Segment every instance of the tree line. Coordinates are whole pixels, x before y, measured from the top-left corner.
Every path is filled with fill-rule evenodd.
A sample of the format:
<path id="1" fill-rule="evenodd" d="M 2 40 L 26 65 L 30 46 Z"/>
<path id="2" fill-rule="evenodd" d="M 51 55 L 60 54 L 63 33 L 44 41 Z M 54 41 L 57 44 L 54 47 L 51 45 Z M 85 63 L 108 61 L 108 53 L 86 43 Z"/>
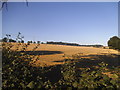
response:
<path id="1" fill-rule="evenodd" d="M 33 41 L 28 41 L 26 42 L 30 44 L 31 43 L 44 44 L 49 44 L 62 45 L 76 46 L 80 46 L 93 47 L 103 47 L 103 45 L 82 45 L 75 43 L 62 42 L 58 42 L 48 41 L 45 43 L 44 43 L 40 41 L 35 41 L 37 42 Z M 19 31 L 16 39 L 11 38 L 11 35 L 10 34 L 6 34 L 6 36 L 0 40 L 0 42 L 13 42 L 24 43 L 24 35 L 23 37 Z M 120 50 L 120 38 L 116 36 L 114 36 L 110 38 L 107 43 L 108 43 L 108 47 L 111 49 Z"/>
<path id="2" fill-rule="evenodd" d="M 24 42 L 23 38 L 24 40 L 24 35 L 23 37 L 19 31 L 18 34 L 16 38 L 17 39 L 13 39 L 10 34 L 6 34 L 5 37 L 0 40 L 0 42 L 13 42 L 24 43 Z M 38 42 L 32 41 L 27 41 L 27 43 L 38 43 L 38 44 L 42 43 L 43 45 L 43 42 L 37 41 Z"/>
<path id="3" fill-rule="evenodd" d="M 81 45 L 76 43 L 72 43 L 62 42 L 57 42 L 49 41 L 51 42 L 47 42 L 47 44 L 52 44 L 63 45 L 76 46 L 82 46 L 95 47 L 102 47 L 104 45 Z"/>
<path id="4" fill-rule="evenodd" d="M 75 43 L 59 42 L 52 42 L 54 41 L 48 42 L 48 41 L 45 43 L 44 43 L 40 41 L 34 42 L 36 41 L 29 40 L 31 41 L 27 41 L 27 43 L 30 43 L 28 44 L 32 43 L 36 44 L 34 43 L 41 44 L 50 44 L 63 45 L 76 46 L 87 46 L 92 47 L 90 46 L 95 47 L 102 47 L 104 45 L 82 45 Z M 2 42 L 13 42 L 24 43 L 24 36 L 22 36 L 22 35 L 19 31 L 18 34 L 16 38 L 17 39 L 13 39 L 10 34 L 6 34 L 6 36 L 0 40 Z"/>

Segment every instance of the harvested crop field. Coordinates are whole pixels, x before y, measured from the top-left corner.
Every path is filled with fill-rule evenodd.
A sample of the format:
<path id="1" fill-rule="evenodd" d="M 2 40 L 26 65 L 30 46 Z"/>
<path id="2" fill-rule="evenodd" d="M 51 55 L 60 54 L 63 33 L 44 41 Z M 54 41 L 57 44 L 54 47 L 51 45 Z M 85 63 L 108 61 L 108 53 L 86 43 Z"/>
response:
<path id="1" fill-rule="evenodd" d="M 81 58 L 95 60 L 97 59 L 98 60 L 100 55 L 103 56 L 101 55 L 107 56 L 111 56 L 116 57 L 113 55 L 117 55 L 118 53 L 118 51 L 111 49 L 106 49 L 93 47 L 89 47 L 75 46 L 58 45 L 46 44 L 40 44 L 37 49 L 36 48 L 34 52 L 32 51 L 34 47 L 38 45 L 39 44 L 30 44 L 27 48 L 25 53 L 31 56 L 35 56 L 36 59 L 36 57 L 40 58 L 36 61 L 35 60 L 35 65 L 38 66 L 48 66 L 60 64 L 63 64 L 65 59 L 79 58 L 79 59 Z M 15 43 L 13 43 L 14 46 L 12 48 L 14 51 L 17 46 L 17 44 Z M 21 47 L 25 44 L 21 44 L 20 46 L 19 44 L 19 50 L 17 51 L 21 51 Z M 34 62 L 34 59 L 33 60 Z"/>

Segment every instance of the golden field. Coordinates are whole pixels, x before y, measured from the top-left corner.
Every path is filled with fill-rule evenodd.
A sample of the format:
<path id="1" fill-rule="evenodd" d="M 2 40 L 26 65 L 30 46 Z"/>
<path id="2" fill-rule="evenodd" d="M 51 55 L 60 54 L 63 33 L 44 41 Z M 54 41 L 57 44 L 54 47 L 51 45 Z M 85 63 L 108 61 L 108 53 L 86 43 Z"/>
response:
<path id="1" fill-rule="evenodd" d="M 69 59 L 70 57 L 72 60 L 73 56 L 75 58 L 79 57 L 77 58 L 84 58 L 92 60 L 99 60 L 97 59 L 101 57 L 98 56 L 102 55 L 107 56 L 113 55 L 112 56 L 115 57 L 114 55 L 117 55 L 118 53 L 118 51 L 111 49 L 107 49 L 92 47 L 75 46 L 73 46 L 60 45 L 44 44 L 40 44 L 37 49 L 36 48 L 34 52 L 32 51 L 34 47 L 38 45 L 39 44 L 31 44 L 27 47 L 26 51 L 28 55 L 29 54 L 31 56 L 35 56 L 34 58 L 38 57 L 39 58 L 36 62 L 35 60 L 35 66 L 48 66 L 60 64 L 63 64 L 65 59 Z M 13 43 L 13 47 L 11 49 L 15 50 L 16 46 L 17 48 L 17 43 Z M 17 51 L 21 51 L 21 47 L 25 44 L 22 44 L 19 46 L 19 50 Z M 34 62 L 34 59 L 33 60 Z"/>

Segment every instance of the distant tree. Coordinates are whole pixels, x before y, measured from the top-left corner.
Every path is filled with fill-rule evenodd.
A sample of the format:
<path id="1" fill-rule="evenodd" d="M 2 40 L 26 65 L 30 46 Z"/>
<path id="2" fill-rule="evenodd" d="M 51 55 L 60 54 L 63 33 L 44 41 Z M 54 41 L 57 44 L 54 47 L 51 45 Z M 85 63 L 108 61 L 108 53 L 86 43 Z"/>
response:
<path id="1" fill-rule="evenodd" d="M 52 44 L 63 45 L 76 46 L 81 46 L 94 47 L 99 47 L 97 48 L 104 46 L 102 45 L 81 45 L 76 43 L 72 43 L 62 42 L 52 42 L 54 41 L 48 42 L 49 41 L 45 42 L 48 44 Z"/>
<path id="2" fill-rule="evenodd" d="M 44 42 L 41 42 L 41 44 L 44 44 Z"/>
<path id="3" fill-rule="evenodd" d="M 19 31 L 16 39 L 17 42 L 22 42 L 24 37 L 24 35 L 23 37 Z"/>
<path id="4" fill-rule="evenodd" d="M 114 36 L 111 38 L 110 39 L 108 42 L 108 44 L 109 48 L 114 49 L 119 49 L 120 51 L 120 38 L 116 37 L 118 36 Z"/>
<path id="5" fill-rule="evenodd" d="M 2 40 L 2 42 L 7 42 L 8 39 L 6 38 L 8 37 L 4 37 Z"/>
<path id="6" fill-rule="evenodd" d="M 34 41 L 33 43 L 35 44 L 37 42 Z"/>
<path id="7" fill-rule="evenodd" d="M 21 43 L 19 40 L 18 43 Z"/>
<path id="8" fill-rule="evenodd" d="M 4 42 L 15 42 L 17 41 L 13 39 L 12 40 L 11 35 L 7 34 L 6 35 L 1 41 Z"/>
<path id="9" fill-rule="evenodd" d="M 40 44 L 40 41 L 37 41 L 37 44 Z"/>
<path id="10" fill-rule="evenodd" d="M 30 45 L 30 41 L 27 41 L 28 45 Z"/>
<path id="11" fill-rule="evenodd" d="M 10 39 L 9 38 L 9 42 L 16 42 L 16 40 Z"/>
<path id="12" fill-rule="evenodd" d="M 2 42 L 2 39 L 0 39 L 0 42 Z"/>
<path id="13" fill-rule="evenodd" d="M 24 40 L 22 40 L 21 43 L 24 43 Z"/>
<path id="14" fill-rule="evenodd" d="M 10 34 L 6 34 L 7 41 L 8 43 L 11 36 Z"/>
<path id="15" fill-rule="evenodd" d="M 30 43 L 33 43 L 31 40 Z"/>

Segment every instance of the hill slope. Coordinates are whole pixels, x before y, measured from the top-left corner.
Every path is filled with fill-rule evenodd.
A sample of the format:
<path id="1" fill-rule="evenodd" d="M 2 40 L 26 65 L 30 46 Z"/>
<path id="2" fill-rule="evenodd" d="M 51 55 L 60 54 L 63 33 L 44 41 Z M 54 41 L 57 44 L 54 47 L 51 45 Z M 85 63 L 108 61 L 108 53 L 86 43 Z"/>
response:
<path id="1" fill-rule="evenodd" d="M 39 66 L 47 66 L 51 65 L 62 64 L 64 63 L 63 60 L 69 57 L 70 58 L 72 58 L 73 55 L 77 55 L 81 58 L 93 58 L 93 55 L 96 59 L 97 57 L 95 56 L 100 55 L 107 55 L 114 54 L 118 54 L 118 51 L 110 49 L 97 48 L 93 47 L 84 47 L 72 46 L 58 45 L 44 44 L 40 44 L 40 45 L 33 53 L 32 51 L 33 47 L 34 47 L 38 44 L 30 44 L 28 48 L 27 47 L 27 52 L 25 52 L 31 56 L 35 55 L 37 57 L 38 55 L 39 59 L 40 60 L 36 61 L 36 65 Z M 16 43 L 14 43 L 14 47 L 11 49 L 15 49 Z M 20 50 L 21 46 L 20 48 L 19 46 L 19 52 Z"/>

